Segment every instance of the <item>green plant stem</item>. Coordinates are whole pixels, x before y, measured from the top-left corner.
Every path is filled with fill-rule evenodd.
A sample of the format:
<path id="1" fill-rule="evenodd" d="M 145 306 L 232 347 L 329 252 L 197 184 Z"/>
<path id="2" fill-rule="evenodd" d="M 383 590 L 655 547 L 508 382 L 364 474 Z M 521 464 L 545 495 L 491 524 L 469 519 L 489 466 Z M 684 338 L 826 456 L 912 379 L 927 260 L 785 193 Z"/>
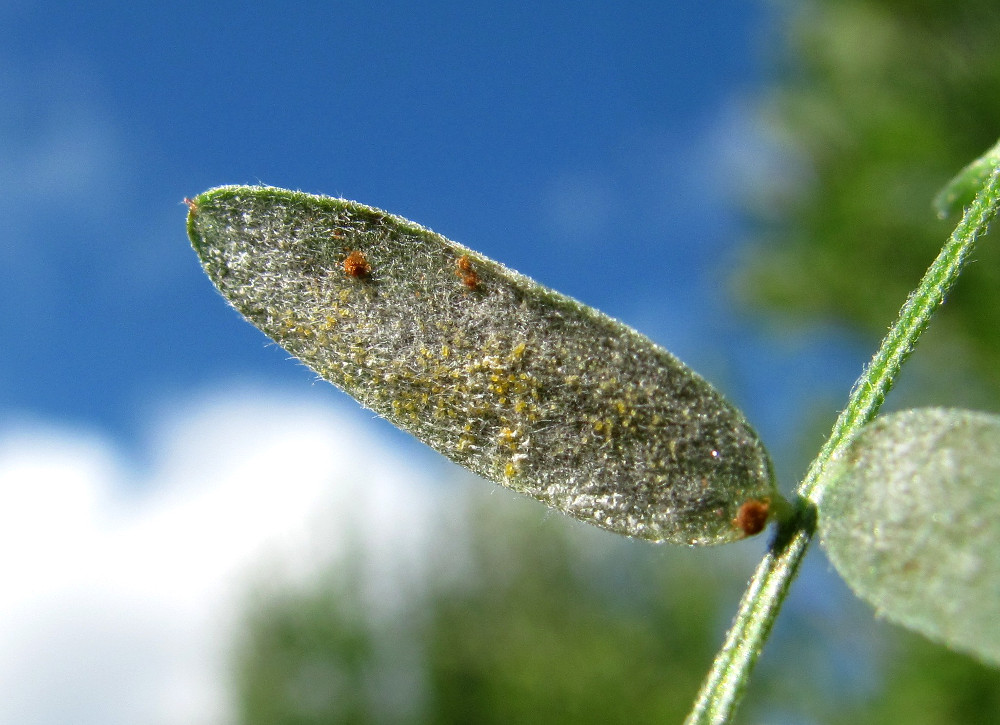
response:
<path id="1" fill-rule="evenodd" d="M 751 672 L 816 529 L 816 512 L 825 491 L 824 468 L 853 438 L 862 426 L 874 418 L 922 333 L 958 277 L 976 241 L 987 229 L 1000 199 L 1000 170 L 999 166 L 991 174 L 940 253 L 903 306 L 899 316 L 852 390 L 848 404 L 838 418 L 829 438 L 812 464 L 798 489 L 797 514 L 788 520 L 780 521 L 776 537 L 756 571 L 741 602 L 737 615 L 699 693 L 694 706 L 686 721 L 687 725 L 720 724 L 729 722 L 738 704 Z"/>

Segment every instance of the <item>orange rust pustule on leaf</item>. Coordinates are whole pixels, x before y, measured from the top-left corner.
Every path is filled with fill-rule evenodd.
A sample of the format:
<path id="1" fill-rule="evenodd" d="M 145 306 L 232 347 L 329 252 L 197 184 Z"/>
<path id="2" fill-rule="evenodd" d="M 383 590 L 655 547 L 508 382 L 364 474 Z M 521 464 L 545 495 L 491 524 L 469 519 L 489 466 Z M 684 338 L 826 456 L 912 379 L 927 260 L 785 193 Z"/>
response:
<path id="1" fill-rule="evenodd" d="M 766 527 L 770 511 L 770 502 L 767 498 L 762 500 L 752 499 L 742 504 L 733 523 L 735 527 L 741 530 L 745 536 L 752 536 L 758 534 Z"/>
<path id="2" fill-rule="evenodd" d="M 369 275 L 371 271 L 371 267 L 363 253 L 356 250 L 350 252 L 344 261 L 344 271 L 348 276 L 356 278 L 363 278 Z"/>
<path id="3" fill-rule="evenodd" d="M 479 287 L 479 278 L 467 255 L 463 255 L 456 260 L 456 274 L 462 279 L 462 283 L 468 288 L 473 290 Z"/>

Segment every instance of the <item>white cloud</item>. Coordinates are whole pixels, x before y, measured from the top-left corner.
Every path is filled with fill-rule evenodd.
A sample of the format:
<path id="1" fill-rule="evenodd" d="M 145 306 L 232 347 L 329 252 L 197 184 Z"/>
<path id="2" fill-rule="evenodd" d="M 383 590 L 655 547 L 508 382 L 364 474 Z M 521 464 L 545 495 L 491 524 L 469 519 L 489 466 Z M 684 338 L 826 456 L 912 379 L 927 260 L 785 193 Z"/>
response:
<path id="1" fill-rule="evenodd" d="M 432 483 L 426 473 L 414 472 L 364 428 L 363 418 L 246 389 L 177 408 L 152 436 L 153 462 L 145 474 L 131 471 L 119 453 L 101 437 L 63 428 L 26 425 L 0 432 L 0 698 L 0 725 L 222 723 L 230 719 L 225 660 L 242 595 L 251 575 L 266 563 L 299 562 L 304 577 L 342 551 L 350 536 L 360 537 L 364 549 L 394 554 L 378 561 L 395 572 L 403 565 L 415 577 L 431 531 L 438 525 L 448 486 Z"/>

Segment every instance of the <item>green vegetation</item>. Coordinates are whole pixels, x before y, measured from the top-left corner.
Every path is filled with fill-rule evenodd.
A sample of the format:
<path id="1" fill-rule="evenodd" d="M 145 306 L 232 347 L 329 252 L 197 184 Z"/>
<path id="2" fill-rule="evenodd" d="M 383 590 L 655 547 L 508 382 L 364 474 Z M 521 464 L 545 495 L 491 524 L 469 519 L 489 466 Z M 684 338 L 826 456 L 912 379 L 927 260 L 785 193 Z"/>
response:
<path id="1" fill-rule="evenodd" d="M 832 322 L 847 325 L 877 340 L 955 223 L 936 218 L 929 205 L 948 179 L 997 140 L 1000 115 L 1000 21 L 993 0 L 953 3 L 946 0 L 826 0 L 804 3 L 789 11 L 777 82 L 763 104 L 762 121 L 788 162 L 784 175 L 770 177 L 748 202 L 756 228 L 740 281 L 741 293 L 753 304 L 769 309 L 784 322 Z M 921 404 L 969 404 L 996 409 L 1000 401 L 1000 336 L 991 333 L 1000 327 L 1000 245 L 989 239 L 978 245 L 975 263 L 969 266 L 921 348 Z"/>
<path id="2" fill-rule="evenodd" d="M 611 538 L 584 527 L 539 527 L 535 507 L 513 497 L 483 490 L 470 514 L 478 523 L 471 541 L 444 526 L 431 575 L 416 588 L 397 593 L 405 602 L 401 611 L 367 599 L 364 592 L 384 591 L 348 560 L 330 578 L 307 589 L 263 587 L 238 656 L 238 687 L 245 725 L 402 722 L 464 725 L 468 723 L 678 723 L 685 715 L 713 651 L 716 626 L 728 616 L 719 603 L 723 572 L 698 566 L 714 553 L 653 547 L 642 542 Z"/>

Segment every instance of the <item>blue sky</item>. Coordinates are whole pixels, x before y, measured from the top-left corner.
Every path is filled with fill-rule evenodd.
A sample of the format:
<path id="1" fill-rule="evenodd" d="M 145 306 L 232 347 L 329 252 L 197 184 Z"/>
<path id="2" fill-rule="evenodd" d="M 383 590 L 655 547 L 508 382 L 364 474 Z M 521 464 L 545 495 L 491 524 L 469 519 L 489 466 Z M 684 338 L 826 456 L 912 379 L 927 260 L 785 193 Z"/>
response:
<path id="1" fill-rule="evenodd" d="M 211 630 L 212 615 L 192 615 L 175 648 L 155 635 L 181 611 L 223 613 L 235 589 L 219 589 L 278 541 L 294 548 L 310 512 L 329 497 L 329 463 L 351 446 L 363 446 L 388 467 L 377 475 L 362 470 L 343 487 L 376 478 L 397 498 L 448 467 L 294 363 L 227 307 L 202 272 L 185 236 L 183 199 L 216 185 L 258 182 L 355 199 L 410 218 L 636 326 L 716 382 L 744 408 L 768 442 L 796 428 L 788 413 L 820 385 L 844 394 L 865 358 L 819 336 L 778 347 L 733 307 L 725 292 L 742 229 L 733 194 L 775 166 L 752 117 L 757 95 L 766 84 L 774 21 L 764 3 L 537 3 L 501 6 L 472 3 L 199 3 L 38 3 L 16 0 L 0 6 L 5 39 L 0 51 L 0 321 L 0 490 L 8 516 L 7 545 L 40 554 L 19 564 L 19 595 L 0 600 L 0 615 L 43 637 L 17 645 L 58 658 L 78 617 L 105 633 L 95 611 L 122 606 L 128 631 L 110 630 L 126 672 L 137 652 L 160 653 L 145 685 L 168 701 L 183 673 L 197 681 L 219 654 L 198 637 Z M 13 682 L 0 700 L 0 724 L 67 722 L 65 713 L 39 694 L 80 678 L 38 655 L 37 671 L 22 667 L 21 649 L 0 647 L 0 682 Z M 157 711 L 158 722 L 220 722 L 226 710 L 219 686 L 185 709 Z M 139 709 L 110 716 L 100 682 L 68 712 L 106 723 L 138 721 Z M 272 449 L 307 466 L 292 477 L 257 455 Z M 230 484 L 237 472 L 253 479 L 241 495 Z M 141 552 L 152 564 L 142 567 L 121 552 Z M 46 611 L 75 611 L 55 626 Z M 177 529 L 192 546 L 176 550 Z"/>
<path id="2" fill-rule="evenodd" d="M 16 30 L 0 52 L 3 96 L 0 204 L 9 236 L 3 250 L 2 331 L 11 352 L 0 359 L 1 409 L 99 424 L 122 436 L 134 429 L 149 400 L 238 374 L 291 383 L 310 377 L 276 352 L 261 353 L 261 338 L 218 302 L 185 242 L 183 198 L 220 184 L 257 182 L 352 198 L 413 219 L 628 321 L 689 357 L 719 345 L 691 340 L 689 306 L 713 304 L 699 287 L 725 279 L 717 258 L 733 240 L 732 214 L 722 195 L 742 148 L 752 144 L 744 106 L 762 81 L 762 37 L 768 19 L 760 7 L 750 3 L 534 4 L 497 9 L 464 3 L 390 4 L 374 10 L 366 3 L 247 6 L 227 3 L 37 5 L 23 1 L 0 11 L 4 26 Z"/>

